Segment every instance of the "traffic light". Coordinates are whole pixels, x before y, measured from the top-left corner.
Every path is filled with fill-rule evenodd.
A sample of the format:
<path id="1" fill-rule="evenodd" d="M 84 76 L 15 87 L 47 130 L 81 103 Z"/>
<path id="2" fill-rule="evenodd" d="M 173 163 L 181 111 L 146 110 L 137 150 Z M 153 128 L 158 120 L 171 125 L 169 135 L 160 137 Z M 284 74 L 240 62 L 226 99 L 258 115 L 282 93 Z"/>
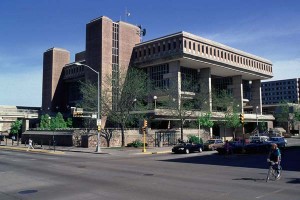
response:
<path id="1" fill-rule="evenodd" d="M 144 120 L 144 126 L 142 127 L 146 128 L 147 126 L 147 120 Z"/>
<path id="2" fill-rule="evenodd" d="M 101 127 L 102 126 L 98 125 L 98 131 L 101 131 Z"/>
<path id="3" fill-rule="evenodd" d="M 239 116 L 239 120 L 241 124 L 244 124 L 244 114 L 242 112 Z"/>

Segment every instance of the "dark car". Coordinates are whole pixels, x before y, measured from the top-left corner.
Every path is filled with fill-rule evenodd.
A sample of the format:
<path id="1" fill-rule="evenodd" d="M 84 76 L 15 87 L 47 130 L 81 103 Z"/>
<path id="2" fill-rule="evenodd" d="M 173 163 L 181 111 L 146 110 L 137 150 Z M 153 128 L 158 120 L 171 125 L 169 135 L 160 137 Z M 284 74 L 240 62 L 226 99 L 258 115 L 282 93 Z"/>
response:
<path id="1" fill-rule="evenodd" d="M 245 146 L 245 149 L 246 153 L 265 153 L 269 152 L 271 147 L 271 143 L 267 141 L 264 141 L 254 140 L 250 142 L 250 143 Z"/>
<path id="2" fill-rule="evenodd" d="M 270 143 L 274 143 L 277 144 L 278 148 L 283 148 L 287 146 L 287 141 L 282 137 L 270 137 L 269 140 Z"/>
<path id="3" fill-rule="evenodd" d="M 189 154 L 191 152 L 202 152 L 203 149 L 203 145 L 202 144 L 188 143 L 182 142 L 184 143 L 180 143 L 176 145 L 172 148 L 172 152 L 175 153 L 184 153 Z"/>
<path id="4" fill-rule="evenodd" d="M 244 145 L 245 144 L 238 141 L 229 141 L 229 145 L 228 152 L 229 154 L 233 154 L 242 153 L 243 151 Z M 225 145 L 221 146 L 223 147 L 219 147 L 215 150 L 219 151 L 217 152 L 222 155 L 222 154 L 226 154 L 227 152 L 226 147 L 225 149 Z"/>

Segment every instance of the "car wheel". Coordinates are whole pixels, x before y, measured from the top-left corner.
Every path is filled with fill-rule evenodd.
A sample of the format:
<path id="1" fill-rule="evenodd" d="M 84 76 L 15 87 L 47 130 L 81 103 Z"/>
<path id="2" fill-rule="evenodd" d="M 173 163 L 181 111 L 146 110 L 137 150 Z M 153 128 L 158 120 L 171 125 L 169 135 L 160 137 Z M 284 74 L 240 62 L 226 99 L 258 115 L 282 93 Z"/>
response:
<path id="1" fill-rule="evenodd" d="M 190 153 L 189 149 L 185 149 L 185 153 L 188 154 Z"/>
<path id="2" fill-rule="evenodd" d="M 199 152 L 200 153 L 203 151 L 201 147 L 200 146 L 198 150 Z"/>
<path id="3" fill-rule="evenodd" d="M 211 150 L 214 151 L 215 149 L 215 147 L 212 147 Z"/>

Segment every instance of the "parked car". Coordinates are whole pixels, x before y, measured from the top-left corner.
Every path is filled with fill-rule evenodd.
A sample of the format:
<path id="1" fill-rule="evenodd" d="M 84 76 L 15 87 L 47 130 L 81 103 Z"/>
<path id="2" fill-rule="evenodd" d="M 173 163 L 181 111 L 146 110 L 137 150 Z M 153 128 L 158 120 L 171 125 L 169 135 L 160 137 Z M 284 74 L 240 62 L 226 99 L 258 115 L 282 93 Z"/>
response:
<path id="1" fill-rule="evenodd" d="M 285 139 L 282 137 L 270 137 L 269 140 L 269 142 L 274 143 L 276 143 L 279 148 L 283 148 L 287 146 L 287 142 L 286 139 Z"/>
<path id="2" fill-rule="evenodd" d="M 221 147 L 225 144 L 224 143 L 221 139 L 210 139 L 206 141 L 203 146 L 204 150 L 215 150 L 219 147 Z"/>
<path id="3" fill-rule="evenodd" d="M 237 141 L 229 141 L 229 154 L 242 153 L 243 151 L 244 143 Z M 225 144 L 221 147 L 219 147 L 215 150 L 217 150 L 220 155 L 221 153 L 221 155 L 226 153 L 227 149 L 226 151 Z"/>
<path id="4" fill-rule="evenodd" d="M 252 141 L 248 144 L 245 147 L 245 152 L 248 153 L 265 153 L 269 152 L 271 147 L 271 143 L 268 141 L 252 140 L 254 141 Z"/>
<path id="5" fill-rule="evenodd" d="M 182 143 L 179 143 L 172 148 L 172 152 L 175 153 L 184 153 L 189 154 L 191 152 L 202 152 L 203 148 L 203 145 L 202 144 L 190 143 L 180 142 Z"/>

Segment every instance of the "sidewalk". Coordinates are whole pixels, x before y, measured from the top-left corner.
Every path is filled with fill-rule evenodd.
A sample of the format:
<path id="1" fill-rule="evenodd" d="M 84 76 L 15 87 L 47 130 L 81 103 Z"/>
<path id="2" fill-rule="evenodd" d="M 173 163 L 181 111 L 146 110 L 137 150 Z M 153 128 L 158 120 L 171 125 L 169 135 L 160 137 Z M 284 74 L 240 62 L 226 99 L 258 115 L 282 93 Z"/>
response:
<path id="1" fill-rule="evenodd" d="M 29 152 L 47 153 L 56 154 L 63 154 L 66 152 L 90 153 L 94 154 L 98 154 L 125 155 L 142 155 L 171 153 L 172 146 L 160 147 L 148 147 L 146 148 L 146 152 L 143 152 L 143 148 L 125 147 L 113 147 L 109 148 L 105 147 L 100 148 L 100 152 L 96 152 L 96 148 L 86 148 L 71 146 L 72 147 L 60 146 L 56 146 L 54 152 L 53 146 L 43 145 L 44 146 L 39 145 L 35 145 L 34 149 L 30 149 Z M 20 142 L 18 146 L 16 141 L 12 146 L 12 142 L 9 138 L 9 140 L 7 140 L 7 146 L 5 142 L 6 141 L 1 141 L 0 148 L 1 149 L 13 150 L 20 151 L 27 151 L 28 147 L 28 145 L 22 144 Z"/>

